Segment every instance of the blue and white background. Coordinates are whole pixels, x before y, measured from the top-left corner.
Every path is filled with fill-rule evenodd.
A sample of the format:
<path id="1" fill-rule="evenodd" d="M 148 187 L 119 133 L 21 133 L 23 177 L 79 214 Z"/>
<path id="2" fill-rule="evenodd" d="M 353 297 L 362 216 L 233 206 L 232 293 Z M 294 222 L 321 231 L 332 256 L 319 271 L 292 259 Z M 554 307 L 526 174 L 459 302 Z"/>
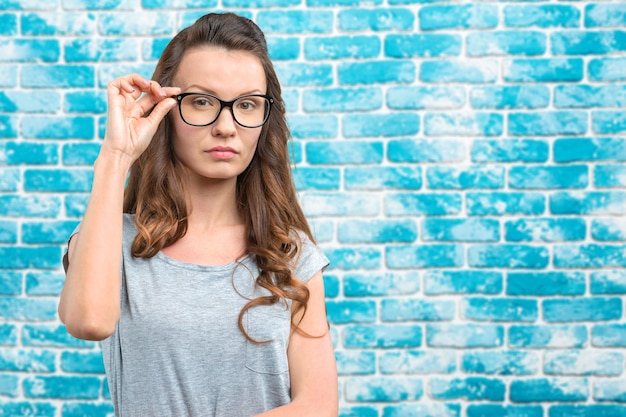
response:
<path id="1" fill-rule="evenodd" d="M 106 115 L 105 85 L 118 75 L 134 71 L 149 77 L 164 45 L 178 31 L 208 11 L 232 11 L 253 18 L 266 33 L 284 91 L 293 138 L 297 186 L 321 247 L 333 262 L 326 275 L 328 309 L 339 366 L 341 417 L 541 417 L 626 417 L 625 321 L 626 259 L 626 2 L 587 1 L 281 0 L 0 0 L 0 416 L 112 416 L 99 345 L 71 338 L 57 319 L 56 304 L 63 281 L 61 259 L 67 237 L 84 212 Z"/>

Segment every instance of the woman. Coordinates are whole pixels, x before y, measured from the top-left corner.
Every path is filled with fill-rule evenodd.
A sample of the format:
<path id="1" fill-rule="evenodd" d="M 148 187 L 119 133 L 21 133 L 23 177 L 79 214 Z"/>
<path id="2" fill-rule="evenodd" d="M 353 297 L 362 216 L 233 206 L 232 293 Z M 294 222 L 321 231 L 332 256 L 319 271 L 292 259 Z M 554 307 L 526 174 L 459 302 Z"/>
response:
<path id="1" fill-rule="evenodd" d="M 279 83 L 270 60 L 262 31 L 250 20 L 231 14 L 208 14 L 177 35 L 165 49 L 150 82 L 135 74 L 114 79 L 108 86 L 109 108 L 105 138 L 94 167 L 92 193 L 79 230 L 71 237 L 64 263 L 67 275 L 59 305 L 59 315 L 70 333 L 78 338 L 102 341 L 103 356 L 113 403 L 118 417 L 175 416 L 337 416 L 337 379 L 334 355 L 326 321 L 322 272 L 329 262 L 316 246 L 295 194 L 287 152 L 288 133 Z"/>

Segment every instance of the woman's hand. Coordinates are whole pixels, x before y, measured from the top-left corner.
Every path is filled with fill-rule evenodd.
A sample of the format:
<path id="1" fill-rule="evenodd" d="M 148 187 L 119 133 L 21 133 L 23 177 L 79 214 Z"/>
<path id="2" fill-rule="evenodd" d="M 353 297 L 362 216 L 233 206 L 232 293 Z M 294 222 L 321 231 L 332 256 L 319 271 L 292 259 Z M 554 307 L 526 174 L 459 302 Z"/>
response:
<path id="1" fill-rule="evenodd" d="M 171 96 L 180 93 L 180 89 L 176 87 L 162 87 L 155 81 L 149 81 L 137 74 L 130 74 L 116 79 L 110 82 L 107 87 L 108 101 L 108 114 L 105 137 L 102 147 L 102 151 L 116 153 L 128 158 L 131 163 L 137 159 L 145 150 L 151 141 L 160 122 L 177 103 Z"/>

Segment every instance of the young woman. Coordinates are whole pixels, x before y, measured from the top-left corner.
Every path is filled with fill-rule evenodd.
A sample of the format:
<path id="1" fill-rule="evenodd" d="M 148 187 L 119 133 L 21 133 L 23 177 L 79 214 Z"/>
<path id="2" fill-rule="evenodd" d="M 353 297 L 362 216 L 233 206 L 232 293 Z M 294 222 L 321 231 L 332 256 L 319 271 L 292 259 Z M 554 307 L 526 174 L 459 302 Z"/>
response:
<path id="1" fill-rule="evenodd" d="M 95 167 L 91 196 L 79 230 L 71 237 L 64 263 L 67 275 L 59 305 L 59 315 L 70 333 L 79 338 L 100 341 L 113 404 L 118 417 L 251 416 L 337 416 L 337 377 L 334 355 L 326 321 L 322 272 L 329 262 L 316 245 L 297 201 L 290 170 L 287 145 L 289 134 L 279 85 L 262 32 L 252 21 L 232 14 L 208 14 L 177 35 L 164 50 L 151 82 L 137 75 L 126 75 L 111 82 L 108 87 L 109 110 L 105 137 Z"/>

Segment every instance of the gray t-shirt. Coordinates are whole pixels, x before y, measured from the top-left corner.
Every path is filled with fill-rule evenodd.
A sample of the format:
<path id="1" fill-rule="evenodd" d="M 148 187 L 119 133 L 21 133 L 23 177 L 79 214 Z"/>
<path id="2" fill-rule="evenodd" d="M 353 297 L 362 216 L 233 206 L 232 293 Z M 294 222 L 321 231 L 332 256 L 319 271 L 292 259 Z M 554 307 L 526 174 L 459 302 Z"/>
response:
<path id="1" fill-rule="evenodd" d="M 271 306 L 254 307 L 244 314 L 243 323 L 249 335 L 264 344 L 255 344 L 247 340 L 238 328 L 238 315 L 245 303 L 251 298 L 270 293 L 254 284 L 259 271 L 252 255 L 248 255 L 229 265 L 208 267 L 177 261 L 160 252 L 150 260 L 131 256 L 130 248 L 136 233 L 132 215 L 124 214 L 121 301 L 121 316 L 113 335 L 101 343 L 106 372 L 117 417 L 209 417 L 249 417 L 291 402 L 287 354 L 290 330 L 290 303 L 280 302 Z M 317 247 L 301 233 L 302 245 L 293 276 L 305 283 L 328 265 L 328 260 Z"/>

